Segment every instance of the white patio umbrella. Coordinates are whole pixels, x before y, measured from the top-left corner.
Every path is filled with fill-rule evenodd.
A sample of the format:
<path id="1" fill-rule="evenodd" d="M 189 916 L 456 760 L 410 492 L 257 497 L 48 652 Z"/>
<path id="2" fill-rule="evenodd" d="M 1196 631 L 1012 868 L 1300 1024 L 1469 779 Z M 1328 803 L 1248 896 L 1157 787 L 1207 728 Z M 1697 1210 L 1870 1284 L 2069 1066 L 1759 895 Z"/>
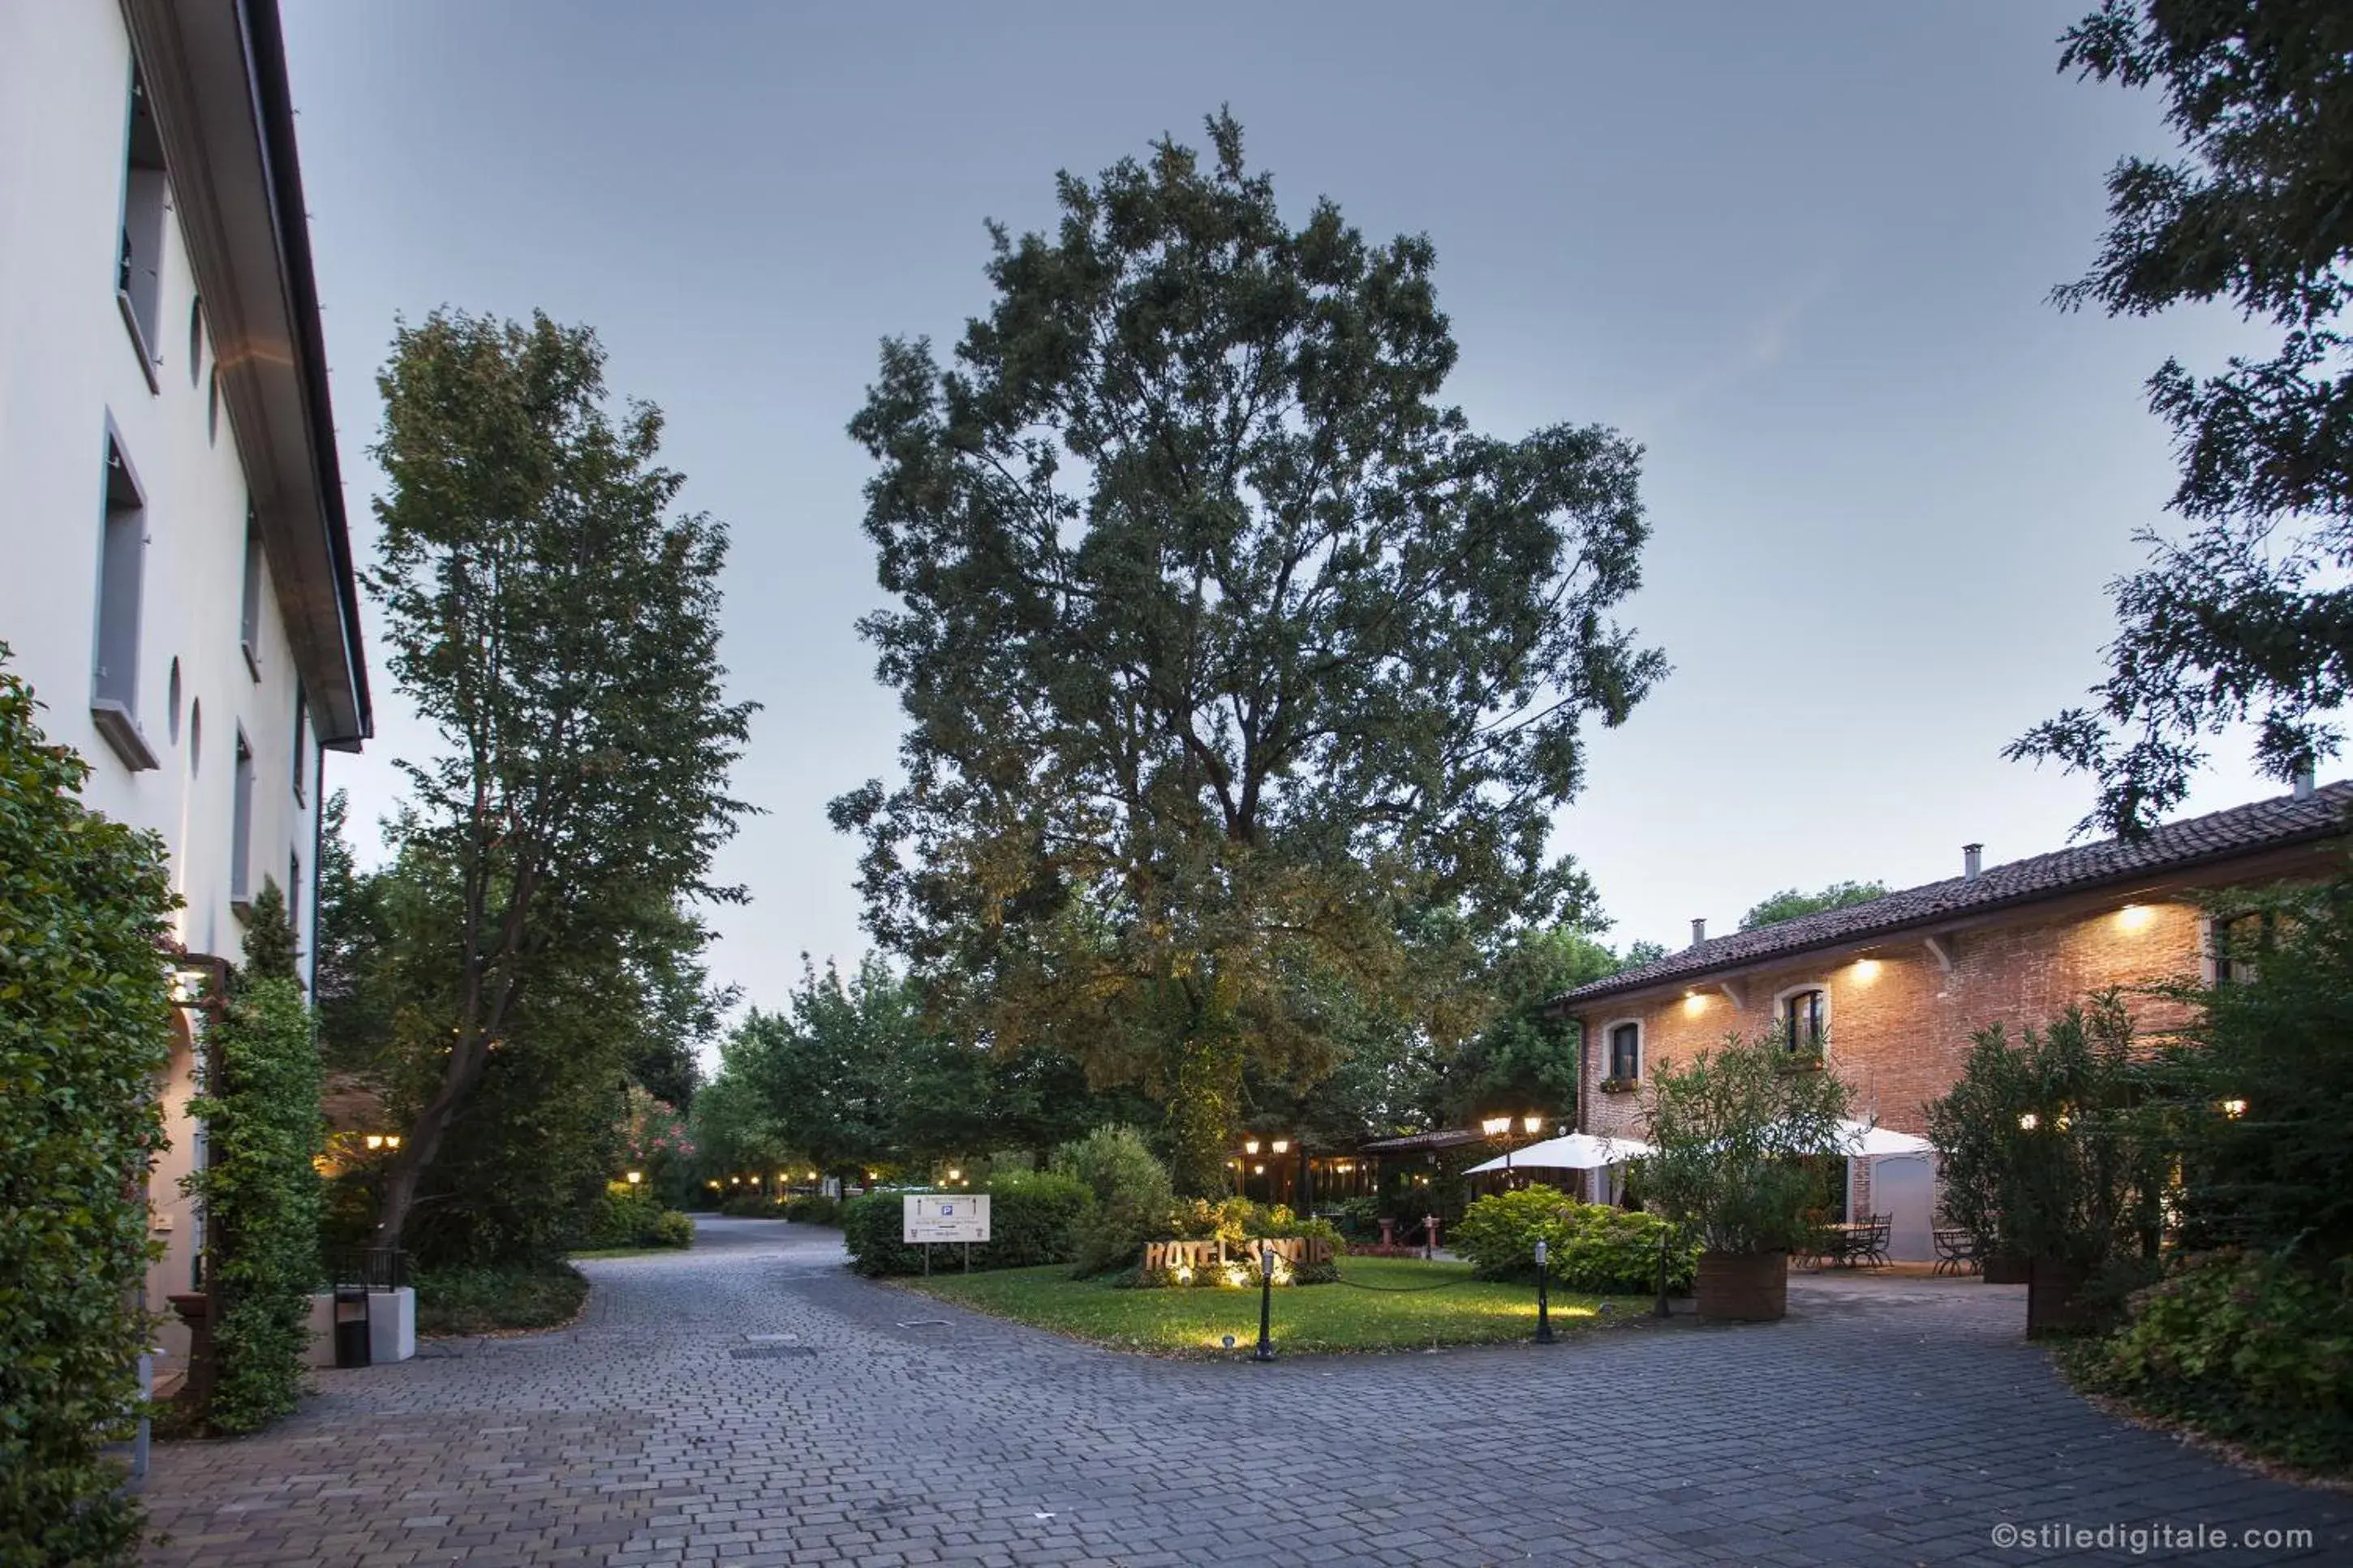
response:
<path id="1" fill-rule="evenodd" d="M 1934 1152 L 1934 1146 L 1928 1139 L 1853 1120 L 1842 1120 L 1839 1124 L 1837 1143 L 1831 1152 L 1851 1158 L 1866 1158 L 1891 1155 L 1915 1155 Z"/>
<path id="2" fill-rule="evenodd" d="M 1639 1141 L 1578 1132 L 1537 1142 L 1472 1167 L 1465 1173 L 1484 1173 L 1527 1168 L 1591 1170 L 1652 1154 L 1651 1147 Z"/>

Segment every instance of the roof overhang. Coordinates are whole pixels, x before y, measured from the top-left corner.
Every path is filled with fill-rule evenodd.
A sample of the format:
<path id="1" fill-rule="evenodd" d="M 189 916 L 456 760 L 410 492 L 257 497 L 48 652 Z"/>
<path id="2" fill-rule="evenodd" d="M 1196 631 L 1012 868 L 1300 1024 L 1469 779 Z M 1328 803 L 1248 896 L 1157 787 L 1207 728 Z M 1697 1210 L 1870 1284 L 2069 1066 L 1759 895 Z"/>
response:
<path id="1" fill-rule="evenodd" d="M 322 744 L 353 751 L 374 731 L 358 605 L 278 8 L 274 0 L 123 0 L 123 8 L 159 131 L 227 406 L 295 661 Z"/>

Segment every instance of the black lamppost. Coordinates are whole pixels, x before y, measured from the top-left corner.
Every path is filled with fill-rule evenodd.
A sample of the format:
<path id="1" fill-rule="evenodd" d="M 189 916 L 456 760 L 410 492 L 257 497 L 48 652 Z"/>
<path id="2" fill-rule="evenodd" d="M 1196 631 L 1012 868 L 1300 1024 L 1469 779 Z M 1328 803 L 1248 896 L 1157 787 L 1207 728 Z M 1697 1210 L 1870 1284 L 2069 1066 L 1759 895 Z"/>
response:
<path id="1" fill-rule="evenodd" d="M 1555 1337 L 1549 1324 L 1548 1312 L 1548 1280 L 1547 1276 L 1548 1243 L 1540 1237 L 1535 1244 L 1535 1258 L 1537 1270 L 1538 1321 L 1535 1338 L 1535 1343 L 1547 1344 L 1555 1342 Z"/>
<path id="2" fill-rule="evenodd" d="M 1271 1341 L 1271 1295 L 1275 1250 L 1271 1240 L 1261 1240 L 1259 1258 L 1261 1276 L 1261 1305 L 1258 1343 L 1252 1358 L 1255 1363 L 1269 1363 L 1275 1359 Z"/>

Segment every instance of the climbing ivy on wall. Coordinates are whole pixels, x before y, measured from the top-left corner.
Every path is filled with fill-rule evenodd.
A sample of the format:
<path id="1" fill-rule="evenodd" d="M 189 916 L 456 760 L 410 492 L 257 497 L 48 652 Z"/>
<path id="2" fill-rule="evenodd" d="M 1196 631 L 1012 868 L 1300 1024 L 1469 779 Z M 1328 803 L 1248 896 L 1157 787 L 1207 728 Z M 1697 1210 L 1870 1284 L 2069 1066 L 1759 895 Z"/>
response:
<path id="1" fill-rule="evenodd" d="M 318 1242 L 322 1192 L 313 1161 L 323 1146 L 320 1105 L 321 1074 L 310 1014 L 297 975 L 293 938 L 283 899 L 274 883 L 265 882 L 248 913 L 245 960 L 220 1016 L 207 1033 L 206 1090 L 192 1106 L 206 1125 L 208 1163 L 188 1184 L 205 1204 L 208 1246 L 206 1279 L 214 1300 L 216 1374 L 205 1424 L 218 1433 L 249 1432 L 294 1409 L 304 1388 L 310 1297 L 320 1278 Z"/>
<path id="2" fill-rule="evenodd" d="M 104 1444 L 128 1435 L 139 1398 L 138 1363 L 148 1336 L 136 1303 L 152 1250 L 141 1177 L 164 1142 L 153 1086 L 170 1054 L 168 971 L 161 952 L 173 900 L 161 842 L 89 811 L 78 798 L 89 768 L 70 749 L 46 742 L 29 686 L 0 667 L 0 1564 L 127 1562 L 140 1537 L 140 1513 Z"/>

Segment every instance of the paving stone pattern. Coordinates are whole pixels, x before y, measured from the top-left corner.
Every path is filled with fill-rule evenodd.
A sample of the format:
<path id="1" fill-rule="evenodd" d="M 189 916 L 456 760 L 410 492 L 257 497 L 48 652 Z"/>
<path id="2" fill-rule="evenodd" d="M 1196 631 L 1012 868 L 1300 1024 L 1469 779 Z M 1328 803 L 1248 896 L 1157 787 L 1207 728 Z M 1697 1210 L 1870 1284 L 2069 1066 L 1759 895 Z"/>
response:
<path id="1" fill-rule="evenodd" d="M 836 1234 L 765 1221 L 709 1221 L 692 1254 L 589 1263 L 596 1288 L 582 1324 L 557 1335 L 448 1342 L 406 1365 L 324 1373 L 301 1415 L 252 1439 L 161 1447 L 148 1490 L 160 1565 L 663 1564 L 1125 1564 L 1520 1563 L 2353 1563 L 2353 1498 L 2262 1480 L 2094 1411 L 2060 1386 L 2041 1352 L 2021 1343 L 2021 1292 L 1970 1281 L 1797 1280 L 1787 1322 L 1749 1328 L 1638 1327 L 1571 1337 L 1561 1345 L 1188 1364 L 1096 1351 L 858 1280 L 844 1271 Z M 2309 1551 L 2088 1552 L 1993 1545 L 2000 1525 L 2311 1530 Z"/>

